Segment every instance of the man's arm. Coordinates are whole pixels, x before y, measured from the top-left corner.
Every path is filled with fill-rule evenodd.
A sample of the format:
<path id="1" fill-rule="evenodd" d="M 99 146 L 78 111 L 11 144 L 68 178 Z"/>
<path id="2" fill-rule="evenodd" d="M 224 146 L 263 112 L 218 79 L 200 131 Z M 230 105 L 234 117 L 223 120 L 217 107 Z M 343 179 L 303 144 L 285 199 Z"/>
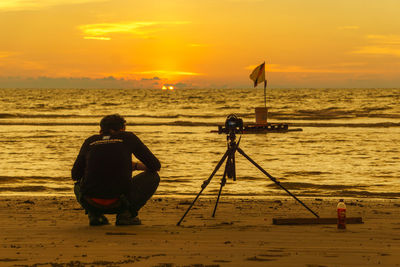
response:
<path id="1" fill-rule="evenodd" d="M 76 181 L 80 181 L 83 177 L 85 172 L 86 163 L 86 159 L 85 157 L 87 149 L 86 141 L 85 141 L 81 148 L 79 153 L 76 159 L 72 168 L 71 173 L 72 180 Z"/>
<path id="2" fill-rule="evenodd" d="M 141 164 L 140 162 L 136 165 L 137 169 L 138 170 L 142 170 L 159 171 L 161 167 L 160 161 L 156 158 L 156 157 L 148 148 L 137 136 L 132 133 L 132 152 L 135 156 L 137 159 L 141 161 Z M 135 167 L 135 163 L 133 163 L 133 167 Z"/>

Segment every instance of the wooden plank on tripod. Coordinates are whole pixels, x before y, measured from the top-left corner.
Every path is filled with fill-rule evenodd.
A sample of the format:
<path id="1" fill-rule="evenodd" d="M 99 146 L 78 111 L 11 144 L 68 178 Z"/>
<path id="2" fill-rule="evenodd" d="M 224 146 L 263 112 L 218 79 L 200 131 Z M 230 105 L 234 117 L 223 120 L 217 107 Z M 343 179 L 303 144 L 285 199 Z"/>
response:
<path id="1" fill-rule="evenodd" d="M 335 217 L 333 218 L 273 218 L 273 224 L 278 225 L 298 225 L 317 224 L 337 224 L 337 218 Z M 349 217 L 347 218 L 346 219 L 346 224 L 363 224 L 362 217 Z"/>

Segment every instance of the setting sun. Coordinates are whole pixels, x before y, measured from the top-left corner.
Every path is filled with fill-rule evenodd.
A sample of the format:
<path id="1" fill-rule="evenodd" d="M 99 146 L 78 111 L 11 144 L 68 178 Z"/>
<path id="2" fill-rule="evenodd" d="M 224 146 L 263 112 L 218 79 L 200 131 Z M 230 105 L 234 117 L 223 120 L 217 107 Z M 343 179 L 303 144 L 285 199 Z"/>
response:
<path id="1" fill-rule="evenodd" d="M 174 86 L 168 85 L 163 85 L 161 89 L 164 90 L 173 90 L 176 88 Z"/>

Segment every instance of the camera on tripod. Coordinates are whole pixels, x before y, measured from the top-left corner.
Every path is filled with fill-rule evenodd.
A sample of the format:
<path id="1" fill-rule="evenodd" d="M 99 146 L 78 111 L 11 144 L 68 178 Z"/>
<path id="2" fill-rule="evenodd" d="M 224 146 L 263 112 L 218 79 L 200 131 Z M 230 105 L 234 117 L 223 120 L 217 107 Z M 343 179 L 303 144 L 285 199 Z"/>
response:
<path id="1" fill-rule="evenodd" d="M 240 117 L 239 119 L 235 114 L 232 114 L 228 115 L 226 120 L 225 123 L 225 127 L 223 126 L 218 126 L 218 133 L 220 134 L 224 133 L 228 134 L 233 133 L 242 133 L 243 131 L 243 121 Z"/>
<path id="2" fill-rule="evenodd" d="M 236 179 L 235 153 L 237 152 L 243 156 L 249 161 L 272 181 L 277 185 L 284 190 L 308 210 L 312 213 L 319 219 L 319 216 L 282 185 L 277 179 L 272 176 L 259 165 L 244 152 L 239 146 L 241 138 L 236 142 L 236 133 L 243 133 L 244 128 L 243 124 L 243 120 L 239 118 L 234 114 L 228 115 L 225 123 L 225 127 L 221 126 L 217 127 L 219 128 L 218 134 L 226 133 L 227 145 L 227 149 L 222 157 L 207 180 L 203 181 L 200 192 L 197 195 L 186 211 L 176 225 L 179 226 L 192 207 L 203 191 L 208 185 L 221 166 L 226 162 L 225 169 L 221 181 L 217 199 L 213 212 L 212 217 L 214 217 L 221 194 L 222 190 L 226 183 L 226 177 L 231 178 L 235 181 Z"/>

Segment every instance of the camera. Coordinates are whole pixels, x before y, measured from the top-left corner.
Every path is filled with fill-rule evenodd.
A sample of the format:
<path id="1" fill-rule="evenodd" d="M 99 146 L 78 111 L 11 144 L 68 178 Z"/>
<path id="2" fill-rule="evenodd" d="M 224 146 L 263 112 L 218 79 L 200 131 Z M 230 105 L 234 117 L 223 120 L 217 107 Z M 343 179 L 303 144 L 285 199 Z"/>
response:
<path id="1" fill-rule="evenodd" d="M 228 134 L 233 133 L 242 133 L 243 131 L 243 120 L 239 118 L 234 114 L 229 114 L 231 115 L 228 115 L 226 120 L 225 123 L 225 127 L 221 126 L 217 127 L 219 128 L 218 131 L 219 134 L 224 133 Z"/>

